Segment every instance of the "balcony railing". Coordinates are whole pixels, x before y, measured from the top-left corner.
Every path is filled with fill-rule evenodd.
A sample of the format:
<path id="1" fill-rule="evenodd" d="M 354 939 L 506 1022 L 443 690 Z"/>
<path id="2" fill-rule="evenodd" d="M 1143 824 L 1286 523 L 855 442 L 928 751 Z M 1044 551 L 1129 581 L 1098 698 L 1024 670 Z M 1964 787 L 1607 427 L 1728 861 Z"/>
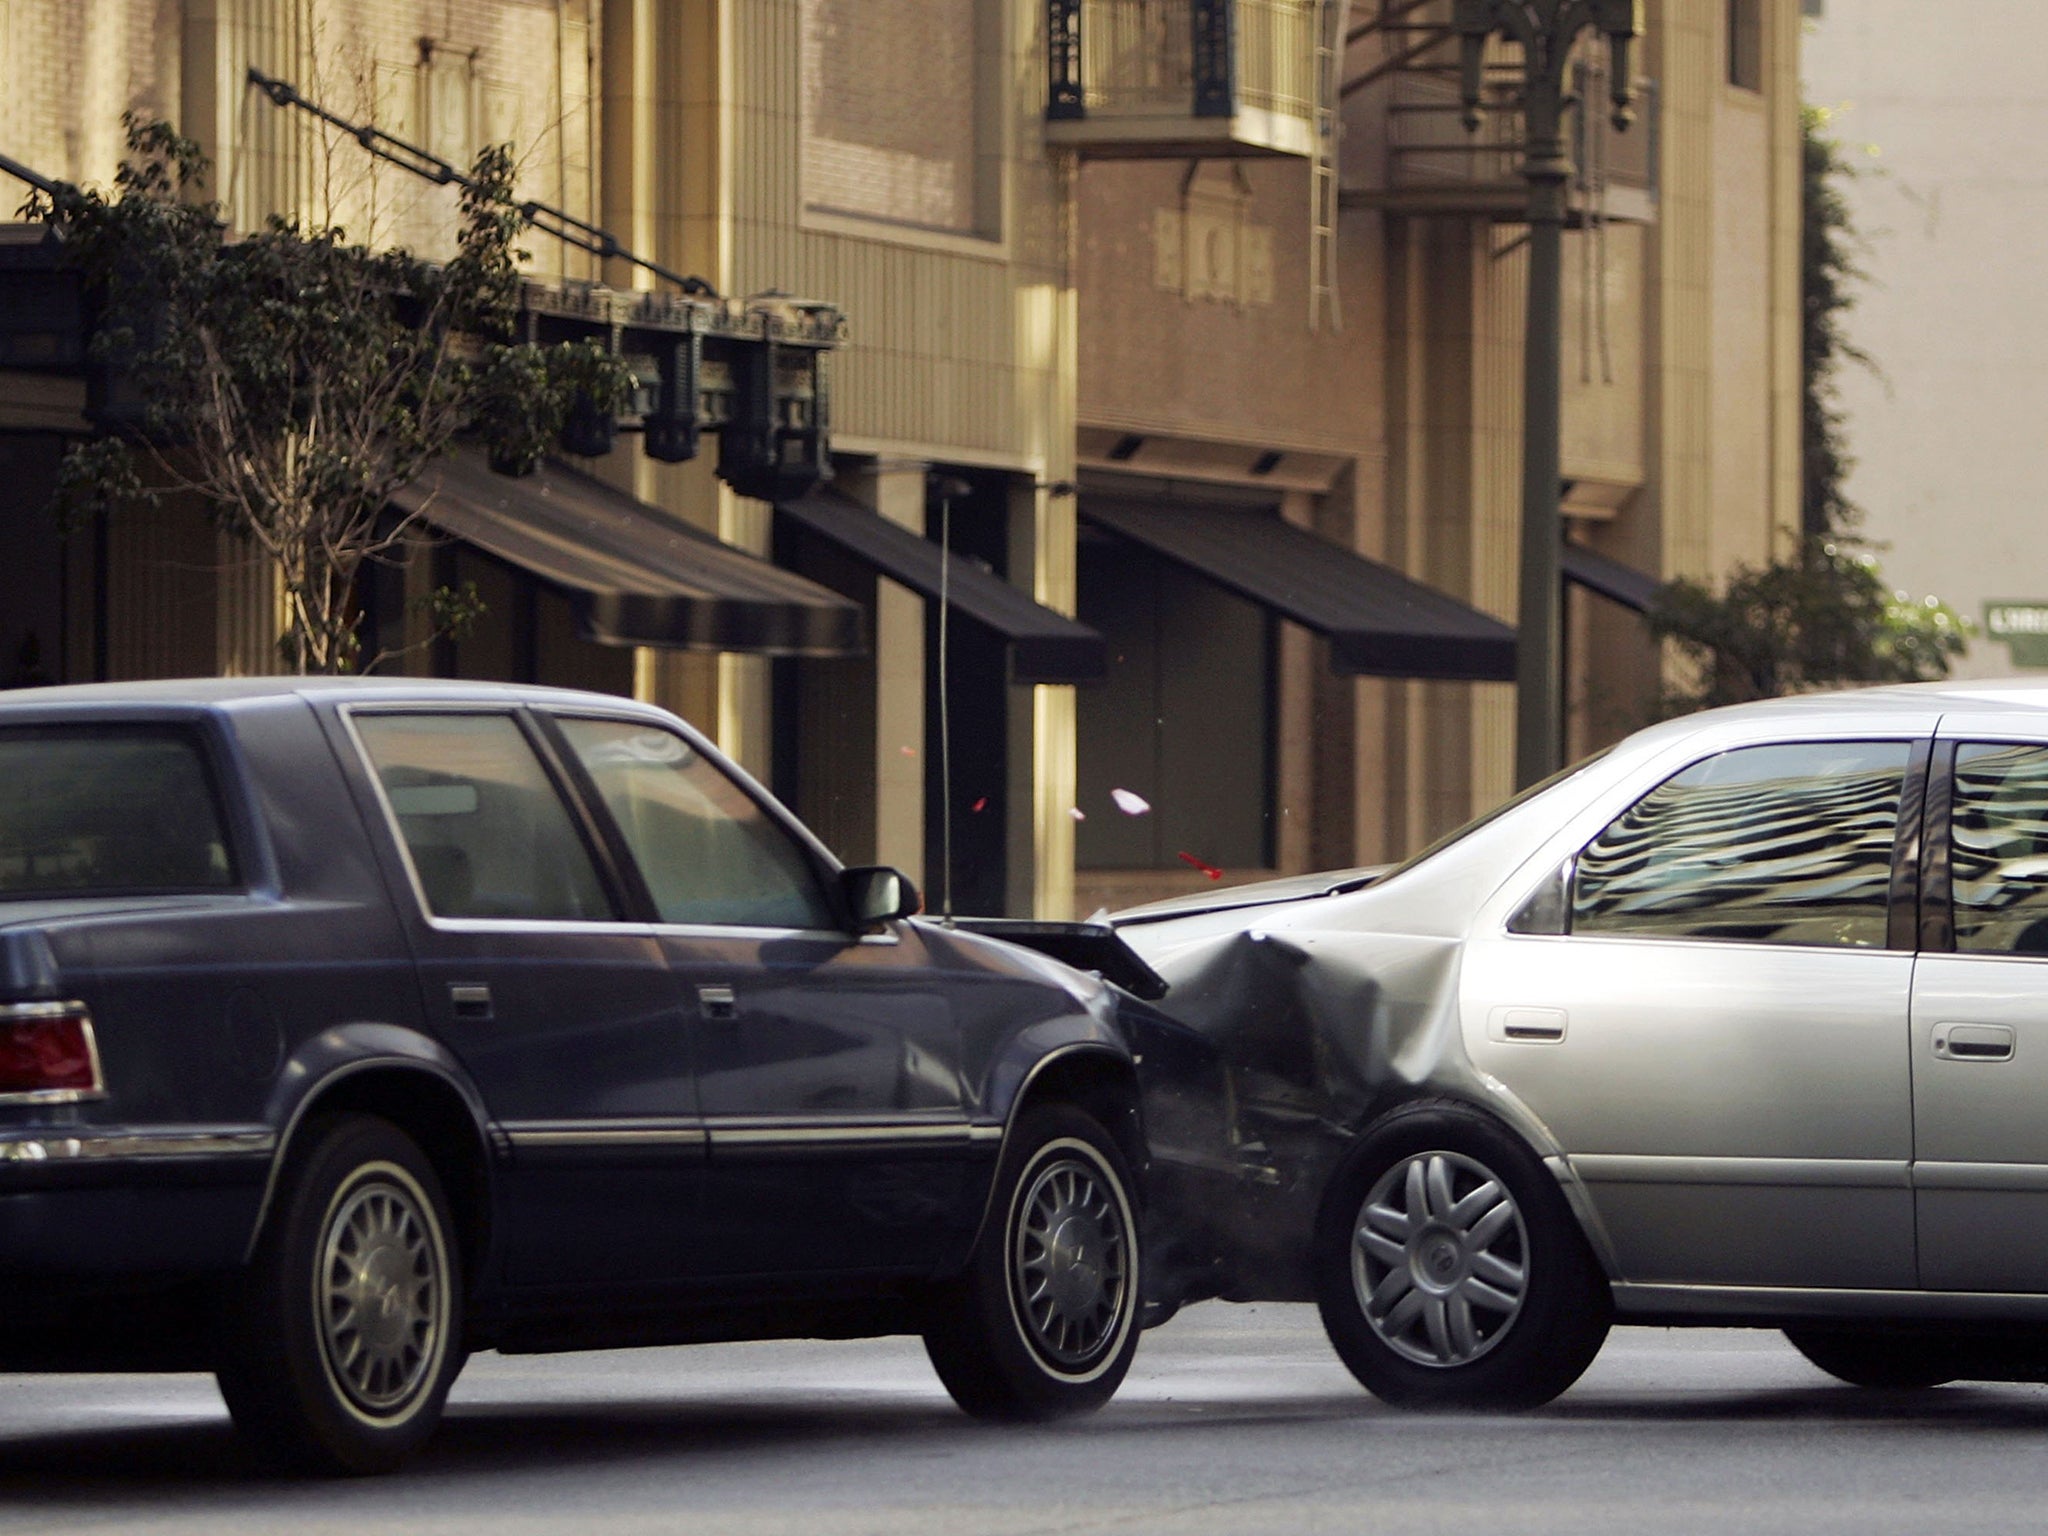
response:
<path id="1" fill-rule="evenodd" d="M 1047 140 L 1093 155 L 1178 157 L 1313 154 L 1317 100 L 1317 35 L 1321 0 L 1047 0 L 1049 85 L 1046 112 Z"/>
<path id="2" fill-rule="evenodd" d="M 1489 113 L 1476 134 L 1463 128 L 1457 90 L 1453 84 L 1422 74 L 1395 77 L 1388 107 L 1387 186 L 1373 200 L 1409 211 L 1476 212 L 1514 220 L 1526 213 L 1528 192 L 1521 170 L 1520 119 L 1508 113 Z M 1623 222 L 1653 222 L 1658 194 L 1658 98 L 1655 81 L 1638 86 L 1637 120 L 1625 134 L 1612 130 L 1601 111 L 1568 110 L 1567 131 L 1574 169 L 1568 189 L 1570 214 L 1576 223 L 1590 214 Z M 1580 102 L 1605 98 L 1605 81 L 1582 79 L 1576 94 Z"/>
<path id="3" fill-rule="evenodd" d="M 1414 213 L 1473 214 L 1511 222 L 1526 216 L 1529 192 L 1522 173 L 1522 123 L 1517 109 L 1519 66 L 1500 62 L 1489 69 L 1484 86 L 1490 104 L 1476 132 L 1465 129 L 1455 62 L 1455 38 L 1431 8 L 1394 5 L 1388 13 L 1402 17 L 1384 63 L 1346 84 L 1345 95 L 1367 88 L 1384 113 L 1384 171 L 1369 183 L 1345 188 L 1344 203 Z M 1606 99 L 1605 61 L 1591 55 L 1574 64 L 1573 104 L 1567 109 L 1566 130 L 1574 170 L 1568 189 L 1570 218 L 1577 224 L 1594 217 L 1621 222 L 1654 222 L 1659 191 L 1659 99 L 1655 81 L 1639 81 L 1635 123 L 1625 132 L 1614 131 L 1602 110 L 1584 111 L 1578 104 Z"/>

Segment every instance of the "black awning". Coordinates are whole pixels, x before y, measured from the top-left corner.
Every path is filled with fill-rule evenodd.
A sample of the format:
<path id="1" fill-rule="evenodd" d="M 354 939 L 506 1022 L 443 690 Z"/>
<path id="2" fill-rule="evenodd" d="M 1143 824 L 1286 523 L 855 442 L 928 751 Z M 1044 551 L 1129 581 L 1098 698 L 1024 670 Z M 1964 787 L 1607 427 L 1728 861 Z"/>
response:
<path id="1" fill-rule="evenodd" d="M 951 555 L 947 592 L 954 610 L 998 633 L 1010 642 L 1012 679 L 1032 683 L 1080 683 L 1100 681 L 1107 675 L 1106 643 L 1098 632 L 1034 601 L 1029 595 L 958 555 Z M 883 517 L 852 499 L 831 490 L 818 490 L 777 506 L 778 512 L 842 548 L 878 572 L 934 601 L 940 594 L 942 552 L 939 545 Z"/>
<path id="2" fill-rule="evenodd" d="M 1262 513 L 1206 505 L 1161 505 L 1084 497 L 1079 514 L 1090 523 L 1148 547 L 1261 606 L 1329 638 L 1334 668 L 1341 673 L 1450 680 L 1511 681 L 1515 675 L 1515 633 L 1508 625 L 1319 536 Z"/>
<path id="3" fill-rule="evenodd" d="M 525 478 L 496 474 L 476 451 L 464 449 L 442 456 L 393 499 L 397 505 L 461 540 L 568 592 L 590 637 L 603 643 L 802 656 L 863 655 L 865 615 L 858 604 L 697 530 L 603 482 L 552 460 Z"/>
<path id="4" fill-rule="evenodd" d="M 1566 539 L 1562 547 L 1560 561 L 1563 576 L 1597 594 L 1638 612 L 1647 611 L 1661 582 L 1655 577 Z"/>

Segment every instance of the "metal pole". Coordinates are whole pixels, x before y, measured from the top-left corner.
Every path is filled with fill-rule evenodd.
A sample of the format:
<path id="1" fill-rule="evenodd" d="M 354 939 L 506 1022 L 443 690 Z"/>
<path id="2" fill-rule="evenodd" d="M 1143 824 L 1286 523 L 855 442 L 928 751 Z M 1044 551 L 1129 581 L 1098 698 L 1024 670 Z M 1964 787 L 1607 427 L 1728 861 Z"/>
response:
<path id="1" fill-rule="evenodd" d="M 1528 184 L 1529 260 L 1525 338 L 1523 481 L 1518 630 L 1516 778 L 1524 788 L 1561 767 L 1563 737 L 1560 436 L 1561 424 L 1561 246 L 1572 167 L 1563 132 L 1567 69 L 1575 40 L 1589 27 L 1597 28 L 1610 43 L 1610 94 L 1616 131 L 1627 128 L 1633 92 L 1629 53 L 1644 27 L 1643 0 L 1453 0 L 1451 24 L 1460 40 L 1460 89 L 1468 131 L 1479 127 L 1486 96 L 1486 48 L 1494 33 L 1505 33 L 1522 51 L 1523 174 Z"/>
<path id="2" fill-rule="evenodd" d="M 1529 250 L 1525 351 L 1522 511 L 1518 626 L 1516 776 L 1518 788 L 1537 782 L 1561 767 L 1562 681 L 1560 451 L 1561 415 L 1561 251 L 1569 164 L 1562 132 L 1563 69 L 1572 38 L 1555 31 L 1526 52 L 1524 174 L 1529 184 Z"/>
<path id="3" fill-rule="evenodd" d="M 952 489 L 949 483 L 941 490 L 941 557 L 939 611 L 937 629 L 941 788 L 941 911 L 944 927 L 954 927 L 952 843 L 952 789 L 950 740 L 949 643 L 950 607 L 950 538 Z"/>

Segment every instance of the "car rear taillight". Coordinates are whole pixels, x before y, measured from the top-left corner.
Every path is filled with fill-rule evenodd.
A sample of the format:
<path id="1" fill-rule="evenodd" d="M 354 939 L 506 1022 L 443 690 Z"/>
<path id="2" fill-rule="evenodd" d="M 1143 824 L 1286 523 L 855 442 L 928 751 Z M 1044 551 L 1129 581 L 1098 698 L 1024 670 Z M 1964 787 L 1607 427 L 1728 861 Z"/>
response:
<path id="1" fill-rule="evenodd" d="M 0 1103 L 60 1103 L 101 1096 L 105 1091 L 93 1028 L 87 1009 L 80 1003 L 0 1004 Z"/>

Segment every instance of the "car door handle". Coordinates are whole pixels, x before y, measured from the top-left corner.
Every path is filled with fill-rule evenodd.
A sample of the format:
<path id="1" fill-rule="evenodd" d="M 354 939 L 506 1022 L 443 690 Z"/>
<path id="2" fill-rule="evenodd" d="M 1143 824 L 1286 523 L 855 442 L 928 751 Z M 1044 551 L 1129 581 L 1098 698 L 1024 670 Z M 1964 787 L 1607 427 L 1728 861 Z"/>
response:
<path id="1" fill-rule="evenodd" d="M 488 1022 L 494 1018 L 492 995 L 488 986 L 480 984 L 450 984 L 448 991 L 455 1018 L 467 1022 Z"/>
<path id="2" fill-rule="evenodd" d="M 708 1021 L 726 1023 L 737 1021 L 739 1014 L 736 997 L 732 987 L 720 985 L 708 985 L 697 988 L 701 1016 Z"/>
<path id="3" fill-rule="evenodd" d="M 1497 1007 L 1490 1012 L 1488 1023 L 1488 1035 L 1491 1040 L 1507 1042 L 1555 1042 L 1565 1039 L 1568 1026 L 1568 1016 L 1564 1010 L 1544 1007 Z"/>
<path id="4" fill-rule="evenodd" d="M 1933 1036 L 1933 1050 L 1937 1057 L 1950 1060 L 1999 1061 L 2011 1060 L 2015 1053 L 2015 1030 L 2009 1026 L 1954 1023 L 1936 1025 Z"/>

